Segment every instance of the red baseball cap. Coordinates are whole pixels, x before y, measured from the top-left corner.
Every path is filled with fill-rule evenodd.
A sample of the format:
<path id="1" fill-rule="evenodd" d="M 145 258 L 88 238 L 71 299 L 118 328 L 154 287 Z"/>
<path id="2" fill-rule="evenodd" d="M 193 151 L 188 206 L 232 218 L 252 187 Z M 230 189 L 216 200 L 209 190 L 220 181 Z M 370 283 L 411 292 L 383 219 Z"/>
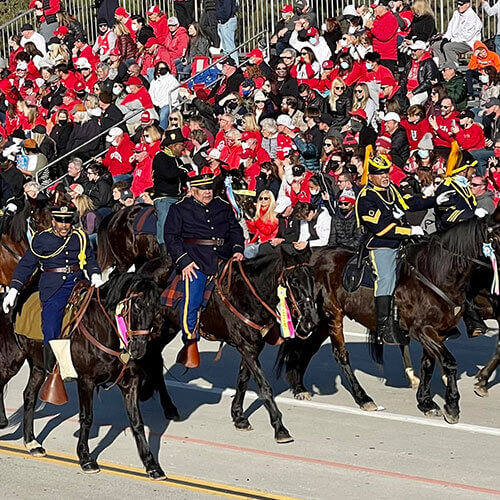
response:
<path id="1" fill-rule="evenodd" d="M 322 63 L 322 68 L 326 70 L 332 70 L 334 68 L 334 64 L 333 61 L 329 60 L 327 60 Z"/>
<path id="2" fill-rule="evenodd" d="M 259 133 L 254 131 L 245 131 L 247 132 L 243 132 L 241 137 L 241 141 L 245 141 L 249 139 L 253 139 L 258 140 Z"/>
<path id="3" fill-rule="evenodd" d="M 289 4 L 282 6 L 281 12 L 286 13 L 293 13 L 293 6 Z"/>
<path id="4" fill-rule="evenodd" d="M 311 27 L 307 30 L 306 35 L 309 37 L 313 37 L 319 34 L 318 30 L 314 27 Z"/>
<path id="5" fill-rule="evenodd" d="M 147 122 L 151 121 L 151 116 L 149 111 L 144 111 L 141 115 L 141 119 L 140 117 L 141 122 L 147 123 Z"/>
<path id="6" fill-rule="evenodd" d="M 153 45 L 157 45 L 161 43 L 160 42 L 157 38 L 153 37 L 150 37 L 146 42 L 144 46 L 146 47 L 144 48 L 149 48 L 153 46 Z"/>
<path id="7" fill-rule="evenodd" d="M 364 119 L 365 120 L 367 120 L 367 114 L 365 110 L 360 108 L 357 109 L 353 111 L 351 111 L 347 112 L 352 116 L 357 116 Z"/>
<path id="8" fill-rule="evenodd" d="M 248 53 L 246 55 L 247 58 L 255 57 L 259 59 L 263 59 L 263 53 L 260 49 L 256 48 L 254 49 Z"/>
<path id="9" fill-rule="evenodd" d="M 161 12 L 160 7 L 156 5 L 152 7 L 147 11 L 146 10 L 146 15 L 156 14 L 160 14 Z"/>
<path id="10" fill-rule="evenodd" d="M 59 26 L 53 33 L 53 35 L 57 36 L 58 35 L 66 35 L 70 32 L 69 31 L 68 27 L 64 26 Z"/>
<path id="11" fill-rule="evenodd" d="M 147 151 L 146 150 L 145 145 L 140 142 L 139 142 L 134 145 L 134 151 L 139 152 Z"/>
<path id="12" fill-rule="evenodd" d="M 125 85 L 132 85 L 139 86 L 143 86 L 143 82 L 142 81 L 139 77 L 133 76 L 132 76 L 125 82 Z"/>
<path id="13" fill-rule="evenodd" d="M 353 146 L 358 144 L 358 142 L 356 138 L 352 133 L 348 132 L 345 137 L 343 141 L 343 145 L 346 146 Z"/>
<path id="14" fill-rule="evenodd" d="M 75 92 L 81 92 L 85 91 L 85 84 L 81 81 L 79 80 L 75 83 L 74 88 Z"/>
<path id="15" fill-rule="evenodd" d="M 67 89 L 64 93 L 64 96 L 69 97 L 73 99 L 76 98 L 76 94 L 75 90 L 71 89 Z M 76 88 L 76 85 L 75 86 Z"/>
<path id="16" fill-rule="evenodd" d="M 125 8 L 121 7 L 119 7 L 115 10 L 114 14 L 120 16 L 128 16 L 128 13 Z"/>
<path id="17" fill-rule="evenodd" d="M 120 50 L 118 47 L 114 47 L 109 53 L 111 55 L 117 56 L 121 55 Z"/>
<path id="18" fill-rule="evenodd" d="M 392 141 L 390 137 L 385 136 L 382 136 L 378 137 L 375 143 L 375 147 L 382 147 L 387 149 L 391 149 Z"/>

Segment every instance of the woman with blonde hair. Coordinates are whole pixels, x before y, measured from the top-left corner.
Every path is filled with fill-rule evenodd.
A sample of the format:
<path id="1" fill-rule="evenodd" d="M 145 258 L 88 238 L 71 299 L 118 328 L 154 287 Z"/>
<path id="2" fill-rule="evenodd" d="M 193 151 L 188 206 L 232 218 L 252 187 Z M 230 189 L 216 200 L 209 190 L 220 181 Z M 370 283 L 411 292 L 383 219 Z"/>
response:
<path id="1" fill-rule="evenodd" d="M 120 54 L 122 61 L 134 60 L 137 50 L 137 46 L 134 42 L 128 29 L 123 23 L 119 22 L 114 23 L 113 30 L 117 37 L 116 47 L 119 47 Z"/>
<path id="2" fill-rule="evenodd" d="M 248 113 L 243 116 L 242 121 L 242 128 L 243 132 L 259 132 L 260 128 L 257 122 L 255 115 L 252 113 Z"/>
<path id="3" fill-rule="evenodd" d="M 95 217 L 93 213 L 95 206 L 91 198 L 85 194 L 82 186 L 76 183 L 70 185 L 67 189 L 72 202 L 77 210 L 79 220 L 79 224 L 89 235 L 95 231 L 94 223 Z M 91 227 L 88 227 L 88 222 L 91 222 Z"/>
<path id="4" fill-rule="evenodd" d="M 170 129 L 179 128 L 181 129 L 181 131 L 184 126 L 184 120 L 182 115 L 180 111 L 176 110 L 171 112 L 169 116 L 167 130 Z"/>
<path id="5" fill-rule="evenodd" d="M 329 99 L 330 112 L 333 119 L 331 127 L 335 129 L 340 130 L 349 121 L 349 117 L 348 113 L 351 109 L 351 96 L 344 80 L 340 78 L 335 78 L 332 82 Z"/>
<path id="6" fill-rule="evenodd" d="M 413 38 L 414 39 L 422 40 L 428 42 L 436 33 L 436 24 L 433 11 L 430 6 L 427 0 L 415 0 L 410 8 L 414 12 L 414 17 L 410 26 L 410 30 L 404 43 L 407 45 L 412 43 Z"/>
<path id="7" fill-rule="evenodd" d="M 162 136 L 158 129 L 155 125 L 151 125 L 144 128 L 142 136 L 142 139 L 146 146 L 146 149 L 151 157 L 154 157 L 156 153 L 160 150 L 161 146 L 161 142 Z"/>
<path id="8" fill-rule="evenodd" d="M 378 129 L 377 124 L 375 117 L 377 109 L 377 105 L 374 100 L 370 96 L 369 90 L 366 83 L 357 83 L 354 88 L 352 110 L 362 109 L 366 112 L 367 116 L 367 123 L 372 126 L 376 130 Z"/>
<path id="9" fill-rule="evenodd" d="M 70 59 L 70 54 L 66 46 L 60 43 L 52 42 L 49 46 L 48 58 L 49 58 L 51 62 L 55 65 L 63 63 L 67 65 Z"/>
<path id="10" fill-rule="evenodd" d="M 270 241 L 276 236 L 278 229 L 278 219 L 275 211 L 276 201 L 273 193 L 269 190 L 263 190 L 259 195 L 256 206 L 256 216 L 251 220 L 246 221 L 247 227 L 249 231 L 253 236 L 245 248 L 244 254 L 248 258 L 252 258 L 257 254 L 260 244 Z"/>

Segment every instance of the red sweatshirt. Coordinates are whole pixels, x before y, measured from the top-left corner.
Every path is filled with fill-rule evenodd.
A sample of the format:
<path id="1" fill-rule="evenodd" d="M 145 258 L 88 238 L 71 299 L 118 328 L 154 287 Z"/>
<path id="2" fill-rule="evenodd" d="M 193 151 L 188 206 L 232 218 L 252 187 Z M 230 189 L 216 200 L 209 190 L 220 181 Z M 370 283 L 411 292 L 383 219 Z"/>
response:
<path id="1" fill-rule="evenodd" d="M 473 123 L 472 126 L 466 129 L 461 129 L 455 136 L 459 145 L 461 149 L 468 150 L 474 150 L 481 149 L 486 147 L 485 138 L 484 132 L 482 127 L 478 123 Z"/>
<path id="2" fill-rule="evenodd" d="M 160 18 L 156 21 L 149 20 L 149 24 L 154 31 L 154 35 L 162 44 L 165 43 L 166 38 L 170 35 L 169 32 L 167 22 L 167 18 L 165 14 L 162 14 Z"/>
<path id="3" fill-rule="evenodd" d="M 153 186 L 152 173 L 152 158 L 148 156 L 141 162 L 137 163 L 133 173 L 133 179 L 131 185 L 131 190 L 135 197 L 139 196 L 148 188 Z"/>
<path id="4" fill-rule="evenodd" d="M 395 81 L 393 73 L 389 69 L 384 66 L 379 64 L 379 65 L 376 71 L 368 71 L 366 68 L 366 63 L 358 64 L 358 67 L 360 72 L 359 83 L 364 83 L 373 81 L 379 83 L 382 81 L 382 78 L 390 78 Z"/>
<path id="5" fill-rule="evenodd" d="M 108 169 L 111 175 L 114 176 L 130 173 L 132 169 L 130 158 L 134 152 L 134 145 L 128 134 L 125 133 L 122 140 L 118 146 L 111 145 L 107 153 L 102 162 Z"/>
<path id="6" fill-rule="evenodd" d="M 95 70 L 96 66 L 100 61 L 99 56 L 94 53 L 93 49 L 90 45 L 86 44 L 77 54 L 72 56 L 72 60 L 74 65 L 76 65 L 76 61 L 80 58 L 84 58 L 88 60 L 93 70 Z"/>
<path id="7" fill-rule="evenodd" d="M 189 36 L 186 29 L 184 27 L 180 26 L 173 35 L 168 31 L 165 40 L 165 46 L 168 50 L 173 60 L 175 60 L 184 57 L 188 47 L 189 41 Z"/>
<path id="8" fill-rule="evenodd" d="M 387 11 L 384 15 L 376 17 L 374 21 L 373 26 L 368 32 L 372 39 L 373 51 L 379 53 L 382 60 L 398 60 L 397 49 L 397 33 L 399 29 L 397 19 L 391 11 Z"/>
<path id="9" fill-rule="evenodd" d="M 411 123 L 406 120 L 401 120 L 401 125 L 406 131 L 407 136 L 410 147 L 410 150 L 414 150 L 418 149 L 418 145 L 420 141 L 427 132 L 433 135 L 433 131 L 431 127 L 427 118 L 424 119 L 416 123 Z"/>
<path id="10" fill-rule="evenodd" d="M 135 100 L 139 100 L 145 110 L 150 109 L 154 107 L 149 93 L 145 87 L 140 87 L 138 91 L 134 94 L 128 94 L 124 99 L 121 104 L 125 106 L 126 104 L 131 102 Z"/>
<path id="11" fill-rule="evenodd" d="M 451 134 L 451 126 L 459 126 L 459 121 L 458 114 L 455 110 L 449 117 L 445 118 L 441 116 L 436 117 L 436 119 L 439 129 L 436 131 L 433 130 L 434 134 L 433 142 L 435 147 L 445 147 L 450 148 L 453 138 Z"/>

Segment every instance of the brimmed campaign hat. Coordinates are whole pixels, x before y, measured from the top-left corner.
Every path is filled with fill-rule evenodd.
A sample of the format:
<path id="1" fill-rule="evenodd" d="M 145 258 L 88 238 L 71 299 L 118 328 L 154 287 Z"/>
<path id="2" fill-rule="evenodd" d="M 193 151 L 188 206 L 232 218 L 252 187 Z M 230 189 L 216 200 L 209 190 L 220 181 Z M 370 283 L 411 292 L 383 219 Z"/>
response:
<path id="1" fill-rule="evenodd" d="M 166 131 L 164 139 L 162 143 L 162 147 L 166 147 L 177 143 L 186 142 L 187 140 L 182 134 L 182 132 L 180 128 L 176 128 Z"/>
<path id="2" fill-rule="evenodd" d="M 53 219 L 59 222 L 67 222 L 72 223 L 75 214 L 75 210 L 69 207 L 65 206 L 58 207 L 54 206 L 50 208 L 51 214 Z"/>

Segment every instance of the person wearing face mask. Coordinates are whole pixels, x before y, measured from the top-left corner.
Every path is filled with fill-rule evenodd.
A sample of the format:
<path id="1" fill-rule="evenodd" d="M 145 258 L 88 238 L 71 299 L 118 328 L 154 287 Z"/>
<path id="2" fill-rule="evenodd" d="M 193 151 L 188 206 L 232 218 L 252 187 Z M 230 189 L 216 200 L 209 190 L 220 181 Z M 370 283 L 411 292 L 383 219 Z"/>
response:
<path id="1" fill-rule="evenodd" d="M 344 247 L 357 250 L 360 245 L 362 234 L 356 220 L 354 206 L 355 208 L 356 197 L 355 193 L 350 189 L 344 189 L 340 194 L 338 199 L 336 212 L 332 215 L 330 234 L 328 244 L 329 247 Z"/>
<path id="2" fill-rule="evenodd" d="M 362 74 L 359 79 L 359 83 L 373 82 L 380 83 L 384 79 L 394 79 L 394 76 L 391 70 L 381 64 L 381 55 L 377 52 L 373 52 L 366 54 L 364 65 L 361 65 Z"/>
<path id="3" fill-rule="evenodd" d="M 50 137 L 55 141 L 59 157 L 63 155 L 67 152 L 67 144 L 73 128 L 73 124 L 69 119 L 69 113 L 65 110 L 59 110 L 55 116 L 56 122 L 50 133 Z"/>
<path id="4" fill-rule="evenodd" d="M 489 50 L 484 43 L 480 41 L 476 41 L 474 44 L 474 51 L 468 65 L 468 68 L 466 72 L 467 90 L 469 95 L 473 96 L 475 95 L 474 82 L 480 80 L 484 83 L 480 78 L 480 72 L 490 65 L 500 72 L 500 56 L 496 53 Z"/>
<path id="5" fill-rule="evenodd" d="M 342 129 L 343 133 L 351 133 L 356 139 L 357 144 L 362 147 L 365 147 L 370 144 L 374 145 L 377 138 L 377 133 L 369 123 L 368 125 L 368 119 L 366 111 L 363 109 L 359 108 L 348 112 L 350 119 L 347 125 Z"/>
<path id="6" fill-rule="evenodd" d="M 101 128 L 103 131 L 109 129 L 115 125 L 123 120 L 123 114 L 117 106 L 113 102 L 113 96 L 106 92 L 101 92 L 99 96 L 99 106 L 102 111 L 100 122 Z M 122 128 L 126 125 L 122 124 L 121 127 Z"/>
<path id="7" fill-rule="evenodd" d="M 241 137 L 241 142 L 242 152 L 240 156 L 242 161 L 244 176 L 250 190 L 255 190 L 257 182 L 257 178 L 260 173 L 262 164 L 271 160 L 267 152 L 261 147 L 262 137 L 259 132 L 244 132 Z"/>
<path id="8" fill-rule="evenodd" d="M 117 40 L 117 35 L 110 28 L 107 21 L 103 18 L 99 18 L 97 21 L 98 35 L 95 43 L 93 47 L 93 51 L 97 54 L 102 62 L 108 61 L 111 50 L 115 48 Z"/>
<path id="9" fill-rule="evenodd" d="M 313 51 L 317 61 L 321 64 L 325 61 L 331 59 L 332 53 L 324 38 L 320 34 L 316 27 L 309 27 L 306 31 L 306 41 L 299 41 L 299 31 L 301 28 L 301 23 L 296 23 L 295 28 L 289 40 L 290 45 L 299 52 L 301 52 L 303 48 L 308 47 Z"/>
<path id="10" fill-rule="evenodd" d="M 128 181 L 132 179 L 131 173 L 132 169 L 131 158 L 134 152 L 134 146 L 128 134 L 118 127 L 114 127 L 107 133 L 106 141 L 111 144 L 104 158 L 97 160 L 107 167 L 109 172 L 113 178 L 113 183 L 121 180 Z"/>
<path id="11" fill-rule="evenodd" d="M 149 93 L 153 103 L 159 110 L 160 121 L 159 125 L 164 131 L 168 125 L 168 119 L 170 112 L 170 103 L 175 107 L 178 97 L 178 89 L 179 83 L 175 77 L 170 72 L 168 65 L 163 62 L 158 62 L 155 67 L 154 76 L 150 86 Z"/>

